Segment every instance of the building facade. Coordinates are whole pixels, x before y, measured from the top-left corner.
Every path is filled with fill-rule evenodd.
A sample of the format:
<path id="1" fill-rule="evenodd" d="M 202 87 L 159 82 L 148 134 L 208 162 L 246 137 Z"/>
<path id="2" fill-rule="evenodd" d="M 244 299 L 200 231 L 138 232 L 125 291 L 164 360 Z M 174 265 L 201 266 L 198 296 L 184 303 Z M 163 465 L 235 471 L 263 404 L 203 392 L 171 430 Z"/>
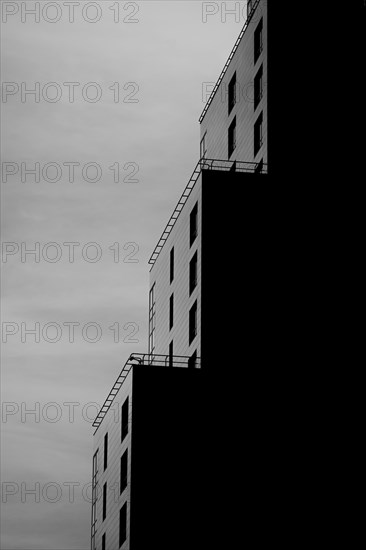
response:
<path id="1" fill-rule="evenodd" d="M 148 352 L 132 354 L 118 377 L 94 423 L 93 491 L 91 541 L 92 550 L 139 550 L 146 547 L 156 547 L 162 550 L 231 546 L 226 527 L 236 513 L 229 503 L 226 493 L 228 483 L 245 492 L 252 481 L 241 488 L 242 451 L 239 444 L 242 438 L 255 437 L 249 424 L 244 427 L 234 419 L 242 418 L 242 400 L 257 409 L 261 399 L 249 367 L 242 371 L 242 357 L 231 348 L 241 349 L 251 341 L 251 351 L 245 354 L 246 367 L 260 364 L 260 351 L 256 354 L 258 334 L 264 321 L 258 287 L 266 285 L 266 274 L 257 262 L 265 252 L 267 237 L 263 224 L 265 183 L 270 181 L 267 166 L 267 103 L 266 80 L 267 21 L 266 2 L 248 2 L 248 19 L 200 118 L 201 130 L 200 158 L 150 258 L 149 329 Z M 254 524 L 257 517 L 253 510 L 246 510 L 246 517 Z M 230 381 L 222 373 L 228 368 L 233 369 Z M 247 449 L 248 460 L 261 461 Z M 246 383 L 243 387 L 240 376 L 244 371 Z M 204 520 L 203 510 L 209 513 L 209 521 Z M 224 474 L 226 482 L 218 483 Z M 233 318 L 239 311 L 241 319 Z"/>

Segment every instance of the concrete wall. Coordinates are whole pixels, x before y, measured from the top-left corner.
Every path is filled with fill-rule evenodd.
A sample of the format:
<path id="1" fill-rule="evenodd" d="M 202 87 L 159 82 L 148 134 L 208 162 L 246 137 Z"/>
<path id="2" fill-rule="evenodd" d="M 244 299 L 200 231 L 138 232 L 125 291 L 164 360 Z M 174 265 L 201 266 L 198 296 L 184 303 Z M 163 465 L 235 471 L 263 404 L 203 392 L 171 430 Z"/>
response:
<path id="1" fill-rule="evenodd" d="M 119 512 L 127 499 L 127 541 L 121 546 L 121 550 L 129 550 L 129 541 L 130 493 L 131 487 L 130 482 L 131 460 L 132 416 L 132 391 L 133 369 L 131 369 L 124 383 L 94 436 L 94 454 L 99 448 L 99 463 L 97 515 L 97 525 L 96 550 L 102 550 L 102 536 L 106 532 L 106 550 L 119 550 Z M 128 486 L 120 496 L 120 458 L 128 447 Z M 129 399 L 129 432 L 121 444 L 121 408 L 128 395 Z M 106 519 L 102 521 L 103 503 L 103 485 L 107 480 L 107 508 Z M 104 436 L 108 431 L 108 465 L 104 472 Z"/>
<path id="2" fill-rule="evenodd" d="M 200 331 L 201 305 L 200 301 L 201 273 L 201 239 L 202 217 L 201 192 L 201 175 L 197 181 L 178 219 L 150 273 L 150 289 L 155 282 L 156 312 L 155 353 L 165 355 L 169 353 L 169 344 L 173 338 L 174 348 L 174 355 L 190 356 L 197 348 L 197 355 L 200 356 Z M 189 343 L 189 309 L 198 297 L 198 321 L 197 336 L 190 346 Z M 198 285 L 190 297 L 189 295 L 189 262 L 197 250 L 198 252 Z M 198 200 L 198 235 L 191 248 L 189 242 L 190 220 L 190 212 Z M 174 327 L 169 331 L 169 298 L 174 291 Z M 170 284 L 170 252 L 173 245 L 175 250 L 175 272 L 174 281 Z"/>
<path id="3" fill-rule="evenodd" d="M 245 32 L 233 58 L 201 124 L 201 140 L 206 132 L 206 145 L 207 149 L 206 158 L 228 160 L 228 129 L 234 117 L 237 117 L 236 149 L 229 160 L 239 160 L 249 162 L 259 162 L 262 158 L 265 164 L 267 160 L 267 72 L 267 11 L 266 2 L 260 1 Z M 261 111 L 263 111 L 263 128 L 264 142 L 260 151 L 254 157 L 254 124 Z M 254 111 L 254 79 L 257 72 L 263 62 L 263 99 Z M 254 65 L 254 33 L 259 21 L 263 16 L 263 51 Z M 236 70 L 237 81 L 237 103 L 228 116 L 228 86 Z"/>

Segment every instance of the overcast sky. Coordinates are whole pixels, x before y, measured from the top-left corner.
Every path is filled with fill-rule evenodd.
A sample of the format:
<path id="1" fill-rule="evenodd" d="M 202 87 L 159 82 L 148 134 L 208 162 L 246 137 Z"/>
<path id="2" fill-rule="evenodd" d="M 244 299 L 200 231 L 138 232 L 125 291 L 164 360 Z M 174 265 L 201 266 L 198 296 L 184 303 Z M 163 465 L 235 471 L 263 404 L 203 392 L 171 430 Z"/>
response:
<path id="1" fill-rule="evenodd" d="M 92 428 L 86 417 L 94 417 L 97 409 L 89 403 L 102 404 L 128 356 L 134 351 L 147 352 L 149 258 L 172 211 L 199 158 L 199 117 L 203 108 L 202 83 L 215 83 L 246 19 L 228 15 L 225 23 L 220 10 L 203 21 L 202 1 L 178 1 L 113 2 L 101 0 L 83 11 L 86 1 L 75 7 L 74 22 L 70 22 L 70 8 L 60 1 L 58 13 L 51 4 L 36 23 L 32 14 L 21 13 L 21 2 L 2 2 L 2 78 L 3 83 L 2 112 L 2 332 L 2 474 L 3 490 L 1 547 L 5 550 L 87 550 L 90 546 L 90 504 L 81 491 L 91 480 Z M 28 170 L 37 162 L 40 166 L 40 180 L 37 184 Z M 209 9 L 232 8 L 236 2 L 210 3 Z M 76 482 L 74 502 L 70 502 L 68 482 Z M 33 328 L 39 323 L 40 341 L 25 331 Z M 24 489 L 37 489 L 39 483 L 40 503 Z M 40 257 L 23 254 L 39 245 Z M 39 85 L 39 98 L 24 92 Z M 70 326 L 63 323 L 75 323 L 74 342 L 70 342 Z M 70 406 L 63 403 L 75 403 L 74 422 L 70 422 Z M 74 162 L 74 182 L 70 176 L 70 162 Z M 72 246 L 62 243 L 74 243 L 74 262 L 70 261 Z M 40 408 L 36 414 L 24 415 L 25 411 Z M 26 2 L 27 9 L 34 8 L 35 2 Z M 75 83 L 72 103 L 70 82 Z M 118 164 L 120 182 L 116 182 Z"/>

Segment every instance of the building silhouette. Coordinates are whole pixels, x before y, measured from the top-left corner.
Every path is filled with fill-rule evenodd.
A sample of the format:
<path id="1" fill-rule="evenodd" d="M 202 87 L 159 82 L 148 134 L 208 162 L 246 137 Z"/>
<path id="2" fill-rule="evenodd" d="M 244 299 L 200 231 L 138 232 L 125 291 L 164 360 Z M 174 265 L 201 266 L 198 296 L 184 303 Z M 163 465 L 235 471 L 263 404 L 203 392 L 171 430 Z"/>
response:
<path id="1" fill-rule="evenodd" d="M 268 457 L 257 453 L 262 436 L 260 371 L 263 346 L 262 330 L 266 325 L 262 299 L 272 265 L 263 267 L 267 228 L 264 223 L 263 196 L 271 179 L 267 164 L 267 2 L 249 1 L 247 20 L 201 115 L 200 158 L 150 258 L 149 329 L 148 352 L 131 354 L 94 421 L 93 483 L 91 539 L 91 550 L 139 550 L 150 548 L 177 550 L 214 547 L 229 548 L 234 542 L 230 534 L 246 520 L 253 532 L 260 526 L 263 507 L 260 476 Z M 249 499 L 250 509 L 241 506 Z"/>

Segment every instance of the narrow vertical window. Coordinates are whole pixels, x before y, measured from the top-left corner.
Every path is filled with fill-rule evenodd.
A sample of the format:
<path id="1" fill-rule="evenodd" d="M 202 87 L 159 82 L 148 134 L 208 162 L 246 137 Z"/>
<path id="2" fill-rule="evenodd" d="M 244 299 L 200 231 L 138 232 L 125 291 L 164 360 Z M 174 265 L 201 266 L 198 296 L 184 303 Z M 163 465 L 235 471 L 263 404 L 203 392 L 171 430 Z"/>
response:
<path id="1" fill-rule="evenodd" d="M 207 131 L 206 131 L 200 143 L 200 157 L 201 159 L 205 157 L 207 150 L 206 143 L 206 139 Z"/>
<path id="2" fill-rule="evenodd" d="M 197 285 L 197 269 L 198 255 L 197 251 L 196 251 L 190 262 L 189 267 L 189 294 L 191 295 Z"/>
<path id="3" fill-rule="evenodd" d="M 151 289 L 149 293 L 149 354 L 153 354 L 155 347 L 155 335 L 156 317 L 156 313 L 155 290 L 155 283 Z"/>
<path id="4" fill-rule="evenodd" d="M 127 397 L 121 408 L 121 441 L 122 443 L 128 433 L 128 423 L 129 403 L 129 397 Z"/>
<path id="5" fill-rule="evenodd" d="M 263 143 L 263 112 L 261 112 L 256 121 L 254 127 L 254 157 L 258 153 Z"/>
<path id="6" fill-rule="evenodd" d="M 124 491 L 127 486 L 128 466 L 128 449 L 126 449 L 120 460 L 120 495 Z"/>
<path id="7" fill-rule="evenodd" d="M 190 214 L 190 246 L 192 245 L 196 238 L 198 233 L 198 201 L 193 208 Z"/>
<path id="8" fill-rule="evenodd" d="M 257 61 L 263 49 L 263 17 L 262 17 L 258 24 L 254 33 L 254 64 Z"/>
<path id="9" fill-rule="evenodd" d="M 174 321 L 174 295 L 173 293 L 170 297 L 169 304 L 169 327 L 170 331 L 173 327 Z"/>
<path id="10" fill-rule="evenodd" d="M 127 535 L 127 502 L 125 502 L 125 503 L 120 510 L 119 525 L 119 546 L 120 548 L 125 541 L 126 541 Z"/>
<path id="11" fill-rule="evenodd" d="M 169 345 L 169 366 L 172 367 L 173 365 L 173 340 L 172 340 Z"/>
<path id="12" fill-rule="evenodd" d="M 228 132 L 228 157 L 230 158 L 236 147 L 236 115 L 229 127 Z"/>
<path id="13" fill-rule="evenodd" d="M 173 247 L 170 252 L 170 283 L 172 283 L 174 279 L 174 247 Z"/>
<path id="14" fill-rule="evenodd" d="M 103 521 L 104 521 L 106 517 L 107 505 L 107 482 L 105 482 L 103 486 Z"/>
<path id="15" fill-rule="evenodd" d="M 193 354 L 190 357 L 188 361 L 188 368 L 194 368 L 196 367 L 197 357 L 197 350 L 195 350 Z"/>
<path id="16" fill-rule="evenodd" d="M 98 456 L 99 448 L 95 453 L 93 457 L 93 461 L 92 484 L 92 522 L 91 520 L 92 525 L 91 530 L 92 548 L 94 548 L 95 544 L 96 529 L 97 517 L 97 510 L 98 490 L 97 492 L 98 486 Z"/>
<path id="17" fill-rule="evenodd" d="M 191 344 L 197 334 L 197 299 L 189 311 L 189 344 Z"/>
<path id="18" fill-rule="evenodd" d="M 102 537 L 102 550 L 106 550 L 106 534 L 104 533 Z"/>
<path id="19" fill-rule="evenodd" d="M 262 64 L 257 72 L 257 73 L 254 80 L 254 110 L 257 108 L 263 96 L 263 64 Z"/>
<path id="20" fill-rule="evenodd" d="M 228 96 L 228 112 L 229 116 L 236 103 L 237 98 L 236 89 L 237 87 L 236 72 L 235 72 L 229 83 Z"/>
<path id="21" fill-rule="evenodd" d="M 106 470 L 108 462 L 108 432 L 107 432 L 104 437 L 104 471 Z"/>

